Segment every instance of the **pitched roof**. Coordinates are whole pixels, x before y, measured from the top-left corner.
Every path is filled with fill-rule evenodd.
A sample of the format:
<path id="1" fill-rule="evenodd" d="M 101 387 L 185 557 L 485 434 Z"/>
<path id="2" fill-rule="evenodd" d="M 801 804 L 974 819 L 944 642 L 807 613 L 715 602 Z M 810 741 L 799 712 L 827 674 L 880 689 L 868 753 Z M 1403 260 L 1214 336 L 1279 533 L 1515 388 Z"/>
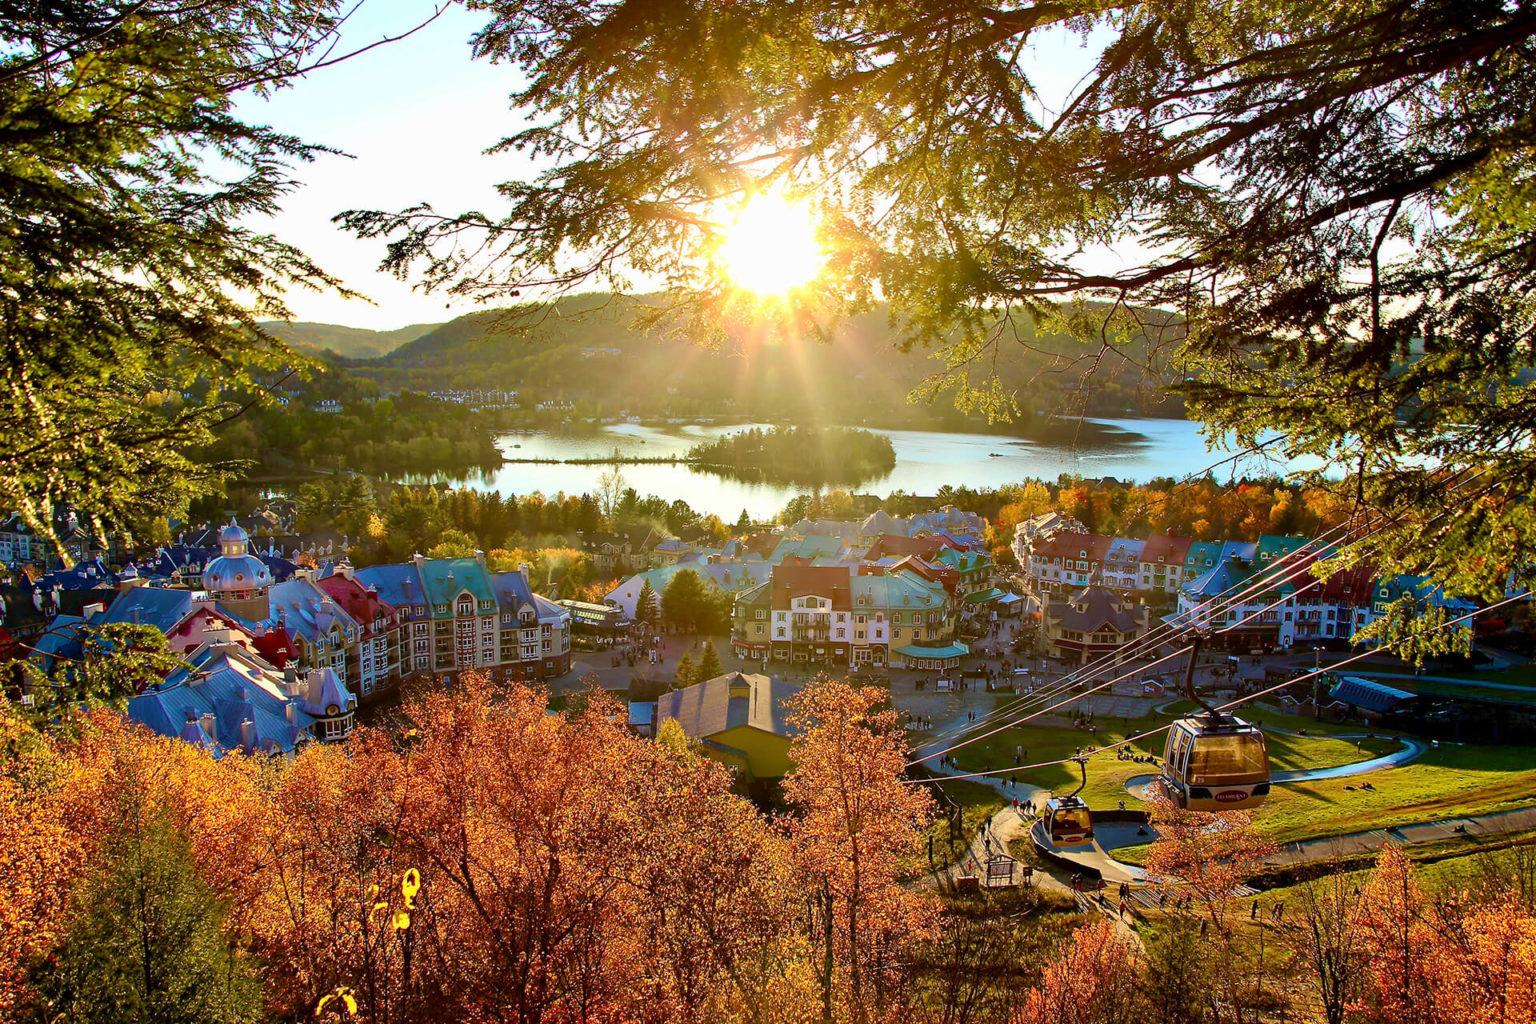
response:
<path id="1" fill-rule="evenodd" d="M 271 668 L 259 660 L 226 647 L 204 647 L 190 655 L 193 671 L 181 670 L 128 701 L 127 717 L 162 735 L 183 738 L 215 753 L 236 749 L 291 752 L 307 738 L 307 730 L 315 719 L 288 697 Z M 200 724 L 205 714 L 212 714 L 212 734 Z"/>
<path id="2" fill-rule="evenodd" d="M 316 582 L 317 586 L 339 604 L 342 609 L 354 620 L 368 629 L 376 618 L 381 615 L 387 618 L 394 614 L 394 607 L 380 597 L 377 591 L 356 579 L 342 574 L 334 573 Z"/>
<path id="3" fill-rule="evenodd" d="M 424 559 L 416 568 L 433 604 L 450 604 L 462 592 L 467 590 L 476 601 L 494 601 L 494 595 L 485 567 L 474 558 L 458 558 L 454 559 Z"/>
<path id="4" fill-rule="evenodd" d="M 798 731 L 788 723 L 784 703 L 801 690 L 798 686 L 762 675 L 732 672 L 659 696 L 657 721 L 667 718 L 676 719 L 690 738 L 705 739 L 739 726 L 745 726 L 791 739 Z M 730 694 L 733 686 L 739 691 L 737 697 Z M 739 695 L 742 688 L 747 690 L 746 695 Z"/>
<path id="5" fill-rule="evenodd" d="M 1140 555 L 1140 561 L 1144 563 L 1182 565 L 1187 557 L 1189 547 L 1192 542 L 1190 538 L 1156 533 L 1144 542 Z"/>
<path id="6" fill-rule="evenodd" d="M 427 596 L 413 563 L 370 566 L 356 571 L 355 577 L 362 585 L 374 587 L 382 600 L 397 608 L 428 604 Z"/>
<path id="7" fill-rule="evenodd" d="M 930 560 L 948 546 L 944 539 L 932 536 L 916 538 L 890 534 L 883 534 L 873 542 L 864 555 L 865 561 L 876 561 L 885 557 L 902 557 L 913 555 Z"/>
<path id="8" fill-rule="evenodd" d="M 902 572 L 887 575 L 860 575 L 852 577 L 850 583 L 851 602 L 855 608 L 890 609 L 933 609 L 945 607 L 948 596 L 938 583 L 926 583 L 913 574 Z"/>
<path id="9" fill-rule="evenodd" d="M 1098 631 L 1106 624 L 1119 633 L 1129 633 L 1146 625 L 1145 617 L 1112 592 L 1102 587 L 1090 586 L 1066 601 L 1053 600 L 1048 603 L 1045 617 L 1066 629 L 1087 633 Z"/>
<path id="10" fill-rule="evenodd" d="M 1336 700 L 1372 711 L 1385 713 L 1403 701 L 1413 698 L 1415 694 L 1360 677 L 1344 676 L 1330 689 L 1330 695 Z"/>
<path id="11" fill-rule="evenodd" d="M 271 587 L 269 594 L 270 617 L 261 625 L 269 627 L 281 625 L 291 634 L 312 642 L 329 633 L 334 625 L 344 634 L 358 629 L 358 623 L 333 598 L 311 579 L 297 578 Z"/>
<path id="12" fill-rule="evenodd" d="M 1201 542 L 1195 541 L 1190 544 L 1186 554 L 1185 565 L 1191 568 L 1202 569 L 1213 568 L 1221 559 L 1222 542 Z"/>
<path id="13" fill-rule="evenodd" d="M 1108 560 L 1122 562 L 1139 563 L 1142 551 L 1145 545 L 1146 541 L 1116 537 L 1109 546 L 1106 556 Z"/>
<path id="14" fill-rule="evenodd" d="M 851 606 L 849 597 L 851 574 L 848 568 L 840 566 L 807 566 L 780 565 L 773 568 L 771 576 L 772 588 L 772 607 L 786 609 L 794 598 L 810 595 L 828 598 L 835 610 L 848 610 Z"/>
<path id="15" fill-rule="evenodd" d="M 153 626 L 163 633 L 170 634 L 176 625 L 193 611 L 195 604 L 193 592 L 188 590 L 140 586 L 128 591 L 115 599 L 101 620 L 105 624 L 129 623 Z"/>
<path id="16" fill-rule="evenodd" d="M 1032 550 L 1037 558 L 1059 558 L 1075 560 L 1102 561 L 1114 538 L 1101 535 L 1069 533 L 1060 533 L 1036 542 Z"/>

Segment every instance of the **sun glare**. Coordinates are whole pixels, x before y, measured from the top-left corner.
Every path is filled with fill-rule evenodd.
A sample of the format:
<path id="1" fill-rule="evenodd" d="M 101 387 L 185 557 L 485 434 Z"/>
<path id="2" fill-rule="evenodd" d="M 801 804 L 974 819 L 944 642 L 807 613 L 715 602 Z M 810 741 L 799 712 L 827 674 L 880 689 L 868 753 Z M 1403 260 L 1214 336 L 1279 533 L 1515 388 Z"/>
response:
<path id="1" fill-rule="evenodd" d="M 759 193 L 745 204 L 728 230 L 718 255 L 727 274 L 741 287 L 763 295 L 781 294 L 808 283 L 821 269 L 823 255 L 816 237 L 816 223 L 809 204 L 789 201 L 777 193 Z"/>

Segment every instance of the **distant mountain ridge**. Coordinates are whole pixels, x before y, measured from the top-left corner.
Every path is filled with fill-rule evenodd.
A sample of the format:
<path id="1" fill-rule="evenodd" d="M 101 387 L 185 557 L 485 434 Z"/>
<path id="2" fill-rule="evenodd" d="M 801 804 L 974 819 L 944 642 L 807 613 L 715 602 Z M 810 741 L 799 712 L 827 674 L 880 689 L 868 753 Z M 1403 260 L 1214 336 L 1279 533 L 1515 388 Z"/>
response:
<path id="1" fill-rule="evenodd" d="M 263 330 L 294 348 L 314 352 L 329 351 L 350 359 L 374 359 L 388 354 L 401 346 L 444 325 L 439 323 L 414 324 L 388 331 L 381 331 L 330 324 L 294 321 L 265 321 L 258 324 Z"/>
<path id="2" fill-rule="evenodd" d="M 630 326 L 639 305 L 649 298 L 582 294 L 562 298 L 512 331 L 503 327 L 511 313 L 528 309 L 477 311 L 428 329 L 377 357 L 345 360 L 348 371 L 376 380 L 383 388 L 427 391 L 460 388 L 512 389 L 537 403 L 557 399 L 585 405 L 586 414 L 628 413 L 644 416 L 732 415 L 768 422 L 815 421 L 892 426 L 921 422 L 961 429 L 977 425 L 976 419 L 955 411 L 946 397 L 917 407 L 907 403 L 908 393 L 944 366 L 925 349 L 902 352 L 885 309 L 853 317 L 837 327 L 834 342 L 768 340 L 753 324 L 741 325 L 715 347 L 644 333 Z M 1160 389 L 1166 380 L 1148 381 L 1140 367 L 1114 354 L 1095 364 L 1095 352 L 1068 338 L 1030 335 L 1026 344 L 1004 343 L 987 366 L 1018 399 L 1024 418 L 1061 413 L 1182 416 L 1182 401 Z M 1091 367 L 1094 375 L 1084 389 L 1083 376 Z M 1143 362 L 1145 345 L 1133 355 Z"/>

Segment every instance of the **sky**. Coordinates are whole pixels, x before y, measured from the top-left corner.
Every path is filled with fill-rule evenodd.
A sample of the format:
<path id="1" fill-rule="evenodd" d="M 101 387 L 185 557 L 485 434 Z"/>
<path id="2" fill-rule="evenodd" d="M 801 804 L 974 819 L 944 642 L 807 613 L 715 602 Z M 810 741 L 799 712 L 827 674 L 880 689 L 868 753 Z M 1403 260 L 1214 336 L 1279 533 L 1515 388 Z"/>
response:
<path id="1" fill-rule="evenodd" d="M 267 99 L 244 97 L 238 108 L 243 117 L 343 151 L 346 156 L 324 156 L 292 170 L 300 186 L 287 197 L 277 217 L 247 222 L 299 247 L 323 268 L 372 301 L 348 300 L 334 294 L 292 292 L 287 299 L 294 319 L 381 330 L 449 320 L 477 308 L 474 302 L 437 293 L 428 294 L 377 269 L 384 252 L 384 240 L 360 240 L 330 222 L 345 209 L 397 210 L 423 203 L 453 214 L 476 209 L 498 217 L 506 206 L 495 193 L 495 183 L 530 177 L 536 167 L 521 153 L 486 156 L 483 151 L 524 124 L 508 97 L 521 83 L 517 68 L 472 59 L 468 40 L 487 18 L 456 5 L 417 33 L 308 75 Z M 431 15 L 434 0 L 365 0 L 345 29 L 342 53 L 407 30 Z M 1043 38 L 1032 46 L 1031 77 L 1042 94 L 1064 96 L 1093 63 L 1090 51 L 1077 40 Z"/>
<path id="2" fill-rule="evenodd" d="M 337 213 L 350 208 L 394 210 L 425 202 L 450 212 L 499 209 L 494 183 L 528 175 L 531 166 L 517 153 L 491 158 L 482 152 L 521 124 L 507 97 L 519 84 L 515 68 L 470 60 L 469 37 L 485 18 L 455 6 L 420 32 L 307 76 L 268 100 L 247 97 L 240 102 L 241 115 L 345 152 L 347 156 L 323 156 L 292 171 L 302 185 L 285 199 L 280 215 L 252 223 L 291 243 L 374 302 L 350 301 L 333 294 L 289 293 L 288 302 L 295 319 L 377 329 L 448 320 L 474 308 L 474 303 L 421 292 L 377 269 L 385 245 L 382 240 L 362 241 L 329 222 Z M 429 0 L 367 0 L 347 28 L 344 44 L 351 50 L 419 23 L 433 10 Z"/>

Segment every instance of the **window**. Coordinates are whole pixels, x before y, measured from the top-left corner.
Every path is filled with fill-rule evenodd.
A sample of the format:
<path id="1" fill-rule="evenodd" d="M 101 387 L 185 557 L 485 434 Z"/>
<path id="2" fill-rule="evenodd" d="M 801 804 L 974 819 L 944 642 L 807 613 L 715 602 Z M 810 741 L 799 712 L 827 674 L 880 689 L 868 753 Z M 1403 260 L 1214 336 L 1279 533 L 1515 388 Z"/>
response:
<path id="1" fill-rule="evenodd" d="M 765 609 L 759 608 L 755 609 L 754 616 L 756 619 L 761 620 L 766 617 L 766 613 Z"/>

